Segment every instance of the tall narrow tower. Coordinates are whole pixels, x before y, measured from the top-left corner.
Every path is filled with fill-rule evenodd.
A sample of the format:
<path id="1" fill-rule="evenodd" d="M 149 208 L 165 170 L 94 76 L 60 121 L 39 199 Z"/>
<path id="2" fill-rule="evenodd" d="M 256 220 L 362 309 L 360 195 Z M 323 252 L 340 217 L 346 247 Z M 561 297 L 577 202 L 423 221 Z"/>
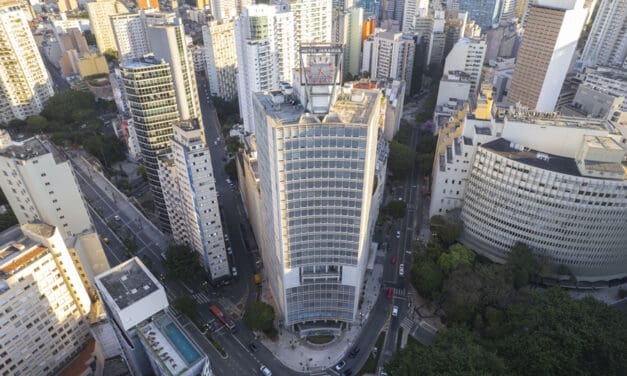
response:
<path id="1" fill-rule="evenodd" d="M 592 27 L 590 32 L 582 55 L 582 59 L 585 65 L 605 65 L 622 66 L 627 60 L 627 1 L 621 0 L 602 0 L 600 4 Z"/>
<path id="2" fill-rule="evenodd" d="M 14 119 L 24 119 L 29 116 L 37 114 L 42 111 L 47 100 L 54 94 L 51 81 L 31 32 L 24 12 L 18 4 L 8 6 L 0 6 L 0 122 L 7 123 Z"/>
<path id="3" fill-rule="evenodd" d="M 583 9 L 583 0 L 539 0 L 531 7 L 527 18 L 524 37 L 522 41 L 513 75 L 508 98 L 509 103 L 513 104 L 518 102 L 529 108 L 541 111 L 550 112 L 554 110 L 564 80 L 571 62 L 582 29 L 587 16 L 587 9 Z"/>

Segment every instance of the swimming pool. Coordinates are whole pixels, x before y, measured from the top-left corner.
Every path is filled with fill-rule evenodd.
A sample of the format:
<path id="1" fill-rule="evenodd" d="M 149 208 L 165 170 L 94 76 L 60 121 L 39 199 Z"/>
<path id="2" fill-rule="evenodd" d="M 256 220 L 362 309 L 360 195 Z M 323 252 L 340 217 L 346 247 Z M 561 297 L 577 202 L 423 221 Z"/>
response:
<path id="1" fill-rule="evenodd" d="M 184 357 L 186 362 L 191 365 L 200 358 L 200 354 L 197 352 L 193 346 L 178 328 L 174 323 L 169 323 L 164 327 L 164 331 L 179 353 Z"/>

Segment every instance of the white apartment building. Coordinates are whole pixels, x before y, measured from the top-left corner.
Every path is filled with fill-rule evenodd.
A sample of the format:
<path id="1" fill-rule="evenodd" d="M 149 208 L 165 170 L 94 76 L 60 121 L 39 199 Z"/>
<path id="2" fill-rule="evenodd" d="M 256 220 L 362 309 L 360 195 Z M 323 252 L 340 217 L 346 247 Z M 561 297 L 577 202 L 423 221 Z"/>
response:
<path id="1" fill-rule="evenodd" d="M 411 32 L 415 22 L 415 18 L 421 14 L 427 13 L 429 8 L 429 0 L 404 0 L 404 5 L 401 19 L 402 21 L 401 31 L 406 33 Z"/>
<path id="2" fill-rule="evenodd" d="M 92 223 L 70 163 L 48 142 L 33 138 L 18 142 L 11 142 L 9 137 L 4 143 L 0 143 L 0 186 L 20 224 L 26 224 L 34 221 L 47 223 L 55 226 L 64 238 L 87 289 L 91 292 L 95 275 L 109 267 L 104 251 Z"/>
<path id="3" fill-rule="evenodd" d="M 48 224 L 22 224 L 21 231 L 15 227 L 0 234 L 0 309 L 2 313 L 2 324 L 0 328 L 0 339 L 2 343 L 2 351 L 0 355 L 0 372 L 13 375 L 55 375 L 72 361 L 83 349 L 90 339 L 88 314 L 91 308 L 91 302 L 88 294 L 74 265 L 69 252 L 58 229 Z"/>
<path id="4" fill-rule="evenodd" d="M 280 310 L 279 315 L 287 327 L 295 327 L 301 324 L 314 324 L 315 329 L 335 333 L 358 319 L 358 305 L 370 246 L 372 226 L 378 213 L 378 201 L 373 198 L 377 157 L 377 145 L 384 114 L 384 101 L 380 89 L 353 89 L 349 84 L 342 89 L 333 85 L 339 73 L 329 57 L 302 56 L 307 63 L 303 77 L 310 86 L 293 88 L 287 86 L 284 91 L 268 91 L 254 94 L 261 221 L 265 226 L 259 236 L 266 276 Z M 305 335 L 310 328 L 300 327 L 300 335 Z M 294 93 L 301 94 L 300 101 L 294 101 Z"/>
<path id="5" fill-rule="evenodd" d="M 627 188 L 626 171 L 622 163 L 625 156 L 625 137 L 606 120 L 563 117 L 556 113 L 542 113 L 529 111 L 521 107 L 498 111 L 491 116 L 491 94 L 489 91 L 472 114 L 467 106 L 453 116 L 445 128 L 440 131 L 434 164 L 431 198 L 430 216 L 460 211 L 464 226 L 462 241 L 479 253 L 497 262 L 504 262 L 512 246 L 517 242 L 526 243 L 545 263 L 553 275 L 561 265 L 568 267 L 579 281 L 609 280 L 626 276 L 627 256 L 624 251 L 627 235 L 624 229 L 627 224 L 627 202 L 623 191 Z"/>
<path id="6" fill-rule="evenodd" d="M 137 13 L 129 13 L 114 15 L 110 16 L 112 28 L 121 62 L 131 59 L 137 59 L 149 53 L 153 52 L 146 34 L 146 29 L 155 24 L 169 23 L 174 21 L 175 17 L 175 13 L 166 13 L 158 12 L 152 8 L 141 10 Z"/>
<path id="7" fill-rule="evenodd" d="M 623 66 L 627 60 L 627 16 L 627 2 L 623 0 L 601 0 L 591 29 L 582 54 L 581 60 L 585 66 L 603 65 L 618 66 Z"/>
<path id="8" fill-rule="evenodd" d="M 481 71 L 484 61 L 486 50 L 486 44 L 485 40 L 465 38 L 462 38 L 455 44 L 449 54 L 446 58 L 444 66 L 443 75 L 450 75 L 456 72 L 463 72 L 469 76 L 470 86 L 470 94 L 474 96 L 478 91 L 481 78 Z"/>
<path id="9" fill-rule="evenodd" d="M 520 103 L 524 106 L 540 111 L 554 111 L 563 82 L 570 67 L 572 58 L 578 43 L 579 37 L 587 16 L 588 10 L 583 7 L 583 0 L 537 0 L 530 8 L 529 14 L 526 20 L 524 36 L 518 54 L 508 98 L 510 104 Z"/>
<path id="10" fill-rule="evenodd" d="M 286 4 L 274 5 L 257 4 L 244 8 L 241 15 L 236 21 L 235 28 L 238 74 L 237 80 L 240 112 L 246 131 L 254 132 L 252 93 L 278 88 L 280 81 L 291 81 L 293 68 L 296 66 L 295 55 L 294 15 Z"/>
<path id="11" fill-rule="evenodd" d="M 209 148 L 206 144 L 203 131 L 196 120 L 186 120 L 174 124 L 170 155 L 160 159 L 159 164 L 159 171 L 164 197 L 170 220 L 172 235 L 176 243 L 186 244 L 199 253 L 205 269 L 209 274 L 212 280 L 218 280 L 225 277 L 230 276 L 229 266 L 225 246 L 215 183 Z"/>
<path id="12" fill-rule="evenodd" d="M 124 357 L 136 374 L 144 375 L 149 374 L 173 376 L 213 376 L 208 358 L 189 338 L 168 312 L 169 304 L 165 289 L 157 279 L 136 256 L 97 276 L 96 283 L 110 319 L 114 321 L 113 331 L 122 347 Z"/>
<path id="13" fill-rule="evenodd" d="M 110 49 L 117 52 L 117 48 L 111 22 L 109 17 L 113 15 L 129 12 L 122 2 L 115 0 L 96 0 L 96 1 L 86 3 L 91 25 L 92 32 L 95 37 L 98 48 L 101 54 Z"/>
<path id="14" fill-rule="evenodd" d="M 169 219 L 161 188 L 158 171 L 158 159 L 169 152 L 172 133 L 172 123 L 180 120 L 176 94 L 170 66 L 165 60 L 157 59 L 153 56 L 148 55 L 140 59 L 130 60 L 121 64 L 121 73 L 125 94 L 139 145 L 148 180 L 162 228 L 169 233 Z"/>
<path id="15" fill-rule="evenodd" d="M 211 95 L 217 96 L 225 100 L 231 100 L 237 96 L 237 72 L 238 68 L 235 41 L 235 21 L 229 20 L 221 23 L 216 21 L 211 21 L 206 25 L 202 27 L 203 40 L 205 51 L 206 74 Z"/>
<path id="16" fill-rule="evenodd" d="M 412 38 L 402 33 L 394 33 L 382 31 L 372 35 L 364 41 L 362 66 L 361 70 L 370 73 L 371 79 L 376 80 L 392 79 L 405 81 L 407 95 L 411 90 L 411 86 L 415 52 L 415 42 Z"/>
<path id="17" fill-rule="evenodd" d="M 298 58 L 298 48 L 301 44 L 310 43 L 330 43 L 332 39 L 332 0 L 293 0 L 289 2 L 289 8 L 292 13 L 294 18 L 294 40 L 296 44 L 294 56 L 296 62 Z"/>
<path id="18" fill-rule="evenodd" d="M 0 123 L 7 123 L 14 119 L 24 119 L 29 116 L 39 114 L 43 109 L 49 97 L 54 94 L 51 80 L 45 67 L 32 34 L 24 11 L 17 5 L 0 6 Z"/>
<path id="19" fill-rule="evenodd" d="M 345 45 L 344 52 L 344 62 L 343 66 L 344 72 L 354 75 L 359 75 L 361 71 L 362 30 L 364 18 L 364 10 L 360 7 L 352 7 L 348 9 L 339 11 L 334 10 L 333 37 L 333 43 Z"/>

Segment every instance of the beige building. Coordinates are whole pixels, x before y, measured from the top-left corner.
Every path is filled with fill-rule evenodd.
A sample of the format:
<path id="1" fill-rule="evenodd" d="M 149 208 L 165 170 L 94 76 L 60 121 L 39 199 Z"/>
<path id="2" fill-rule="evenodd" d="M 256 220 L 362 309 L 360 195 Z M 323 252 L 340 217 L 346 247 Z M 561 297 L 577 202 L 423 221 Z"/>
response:
<path id="1" fill-rule="evenodd" d="M 555 109 L 561 88 L 575 51 L 580 34 L 587 16 L 587 10 L 583 8 L 583 0 L 570 0 L 566 1 L 548 0 L 538 0 L 535 4 L 530 6 L 529 14 L 526 20 L 525 31 L 515 67 L 508 99 L 509 104 L 520 103 L 526 107 L 540 111 L 551 111 Z"/>
<path id="2" fill-rule="evenodd" d="M 78 4 L 76 0 L 58 0 L 58 4 L 59 10 L 60 13 L 64 13 L 72 11 L 78 8 Z"/>
<path id="3" fill-rule="evenodd" d="M 83 78 L 94 75 L 99 74 L 109 74 L 108 65 L 105 56 L 99 56 L 95 54 L 87 54 L 77 61 L 77 66 L 79 75 Z"/>
<path id="4" fill-rule="evenodd" d="M 202 28 L 205 51 L 206 69 L 205 69 L 209 85 L 210 93 L 226 100 L 230 100 L 237 96 L 237 59 L 235 41 L 235 21 L 227 21 L 220 23 L 216 21 L 210 21 L 207 25 Z"/>
<path id="5" fill-rule="evenodd" d="M 100 54 L 110 49 L 117 52 L 117 48 L 113 31 L 110 19 L 110 16 L 122 13 L 129 13 L 128 9 L 120 2 L 116 0 L 95 0 L 97 1 L 87 3 L 87 7 L 90 20 L 92 27 L 92 32 L 96 39 L 96 41 Z"/>
<path id="6" fill-rule="evenodd" d="M 13 375 L 52 375 L 63 369 L 77 357 L 92 338 L 89 329 L 88 314 L 91 308 L 90 298 L 80 279 L 79 272 L 75 267 L 59 230 L 50 224 L 23 224 L 21 233 L 17 228 L 10 229 L 0 234 L 0 303 L 4 320 L 0 329 L 0 340 L 2 344 L 2 353 L 0 353 L 0 372 Z"/>
<path id="7" fill-rule="evenodd" d="M 31 115 L 39 114 L 43 109 L 47 100 L 54 93 L 51 81 L 31 32 L 25 13 L 18 5 L 0 6 L 0 123 L 7 123 L 14 119 L 24 119 Z"/>

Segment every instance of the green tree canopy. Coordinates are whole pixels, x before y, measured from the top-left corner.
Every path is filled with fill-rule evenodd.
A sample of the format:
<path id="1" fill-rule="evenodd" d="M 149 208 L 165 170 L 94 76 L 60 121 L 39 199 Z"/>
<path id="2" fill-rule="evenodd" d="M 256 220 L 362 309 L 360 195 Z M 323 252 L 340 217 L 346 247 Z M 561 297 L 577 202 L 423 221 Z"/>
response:
<path id="1" fill-rule="evenodd" d="M 237 163 L 235 158 L 233 158 L 226 163 L 224 167 L 225 171 L 229 177 L 229 178 L 233 180 L 237 179 L 237 170 L 236 163 Z"/>
<path id="2" fill-rule="evenodd" d="M 386 216 L 396 219 L 403 218 L 405 215 L 407 206 L 405 202 L 401 200 L 392 200 L 381 209 L 382 213 Z"/>
<path id="3" fill-rule="evenodd" d="M 198 303 L 193 297 L 184 295 L 185 296 L 180 296 L 176 298 L 172 301 L 172 305 L 176 310 L 185 315 L 192 320 L 196 316 L 196 312 Z"/>
<path id="4" fill-rule="evenodd" d="M 94 95 L 89 92 L 70 90 L 66 90 L 54 94 L 48 101 L 41 115 L 52 122 L 53 120 L 67 123 L 79 121 L 73 117 L 77 110 L 84 111 L 95 110 L 96 104 Z"/>
<path id="5" fill-rule="evenodd" d="M 273 307 L 266 303 L 260 301 L 256 301 L 249 305 L 244 314 L 243 321 L 251 330 L 260 330 L 266 332 L 272 331 L 274 328 L 274 321 L 275 315 Z"/>
<path id="6" fill-rule="evenodd" d="M 42 116 L 38 115 L 31 115 L 26 120 L 26 128 L 29 132 L 37 134 L 42 132 L 46 130 L 49 125 L 48 120 Z"/>
<path id="7" fill-rule="evenodd" d="M 436 262 L 425 254 L 418 254 L 414 260 L 411 276 L 413 285 L 421 295 L 430 299 L 434 299 L 441 291 L 444 279 L 444 274 Z"/>
<path id="8" fill-rule="evenodd" d="M 415 153 L 408 146 L 393 140 L 390 144 L 390 150 L 387 165 L 390 172 L 396 177 L 402 177 L 408 175 L 411 171 L 411 169 L 415 161 Z"/>
<path id="9" fill-rule="evenodd" d="M 430 226 L 432 234 L 436 237 L 442 241 L 445 246 L 449 246 L 455 243 L 461 234 L 463 227 L 461 221 L 455 220 L 450 219 L 440 215 L 436 215 L 431 218 L 430 222 Z"/>
<path id="10" fill-rule="evenodd" d="M 449 247 L 448 251 L 441 254 L 438 260 L 438 264 L 440 268 L 443 272 L 447 274 L 462 265 L 471 265 L 474 261 L 475 257 L 475 253 L 471 250 L 460 243 L 457 243 Z"/>
<path id="11" fill-rule="evenodd" d="M 514 285 L 516 288 L 520 288 L 528 284 L 530 277 L 536 274 L 541 270 L 538 262 L 535 258 L 530 248 L 521 242 L 515 244 L 511 251 L 507 262 L 511 269 L 514 281 Z"/>
<path id="12" fill-rule="evenodd" d="M 164 263 L 170 278 L 189 281 L 199 279 L 203 273 L 203 269 L 200 263 L 199 254 L 186 245 L 174 245 L 169 247 L 166 253 L 166 259 Z"/>

